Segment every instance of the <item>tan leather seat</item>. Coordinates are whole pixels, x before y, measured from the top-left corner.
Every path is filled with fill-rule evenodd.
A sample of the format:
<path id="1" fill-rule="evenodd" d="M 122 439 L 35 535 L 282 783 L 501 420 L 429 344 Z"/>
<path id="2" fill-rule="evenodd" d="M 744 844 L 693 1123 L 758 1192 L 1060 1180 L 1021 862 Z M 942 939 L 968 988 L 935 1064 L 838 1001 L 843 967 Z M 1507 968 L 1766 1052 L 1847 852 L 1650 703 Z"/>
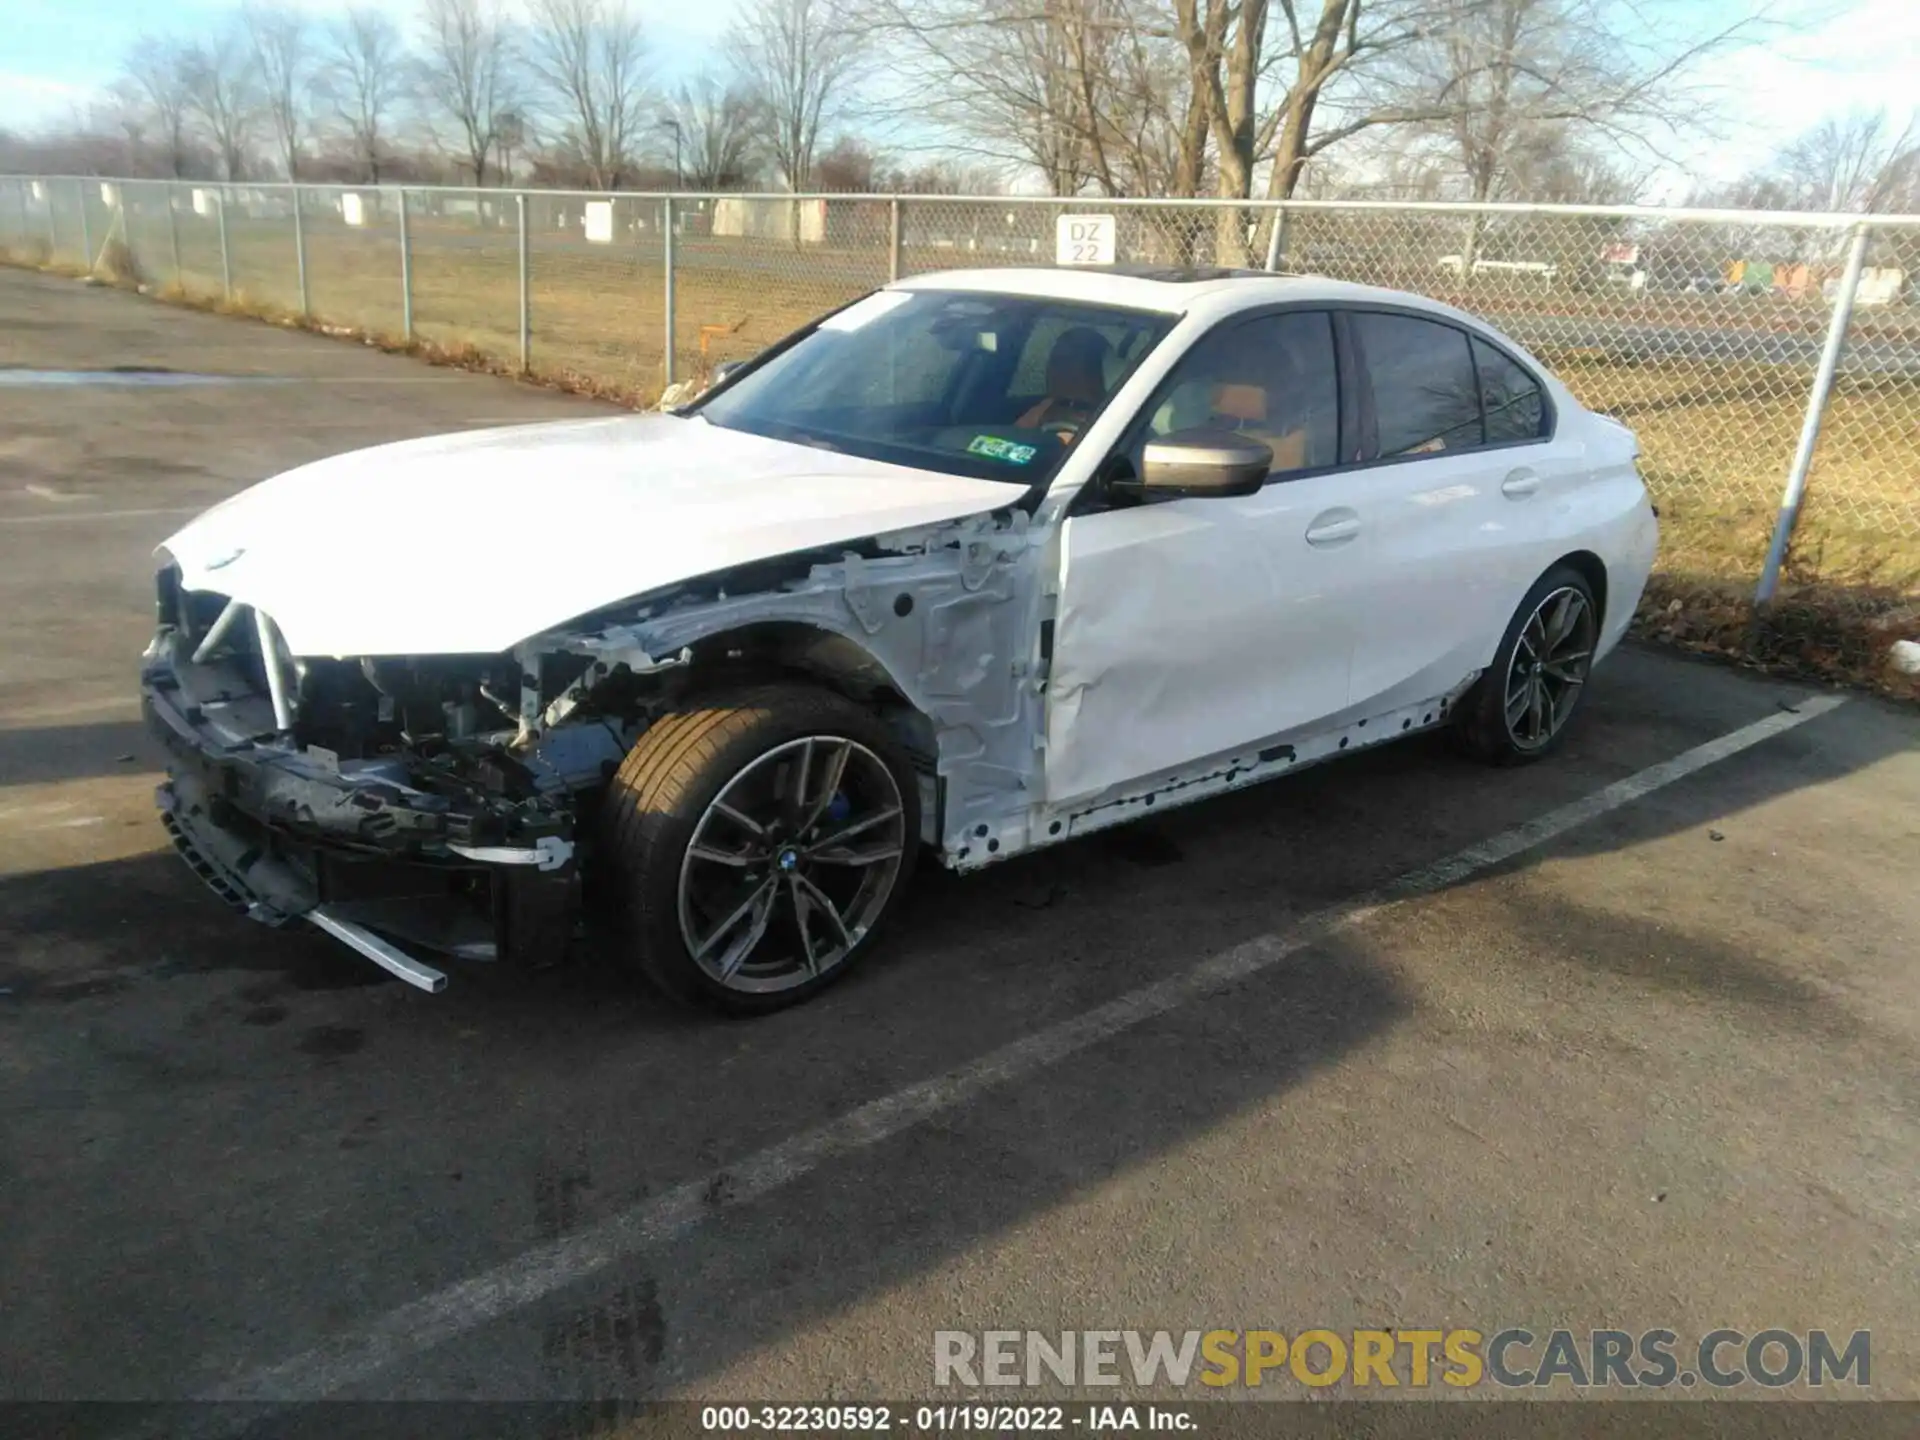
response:
<path id="1" fill-rule="evenodd" d="M 1215 386 L 1212 407 L 1215 414 L 1246 424 L 1263 424 L 1267 418 L 1267 397 L 1264 387 L 1242 383 L 1222 383 Z"/>
<path id="2" fill-rule="evenodd" d="M 1269 430 L 1268 396 L 1265 387 L 1244 383 L 1220 383 L 1215 386 L 1211 406 L 1216 417 L 1231 422 L 1236 430 L 1269 445 L 1274 454 L 1273 471 L 1283 471 L 1302 468 L 1307 464 L 1306 445 L 1307 437 L 1304 428 L 1282 433 Z"/>
<path id="3" fill-rule="evenodd" d="M 1105 337 L 1091 327 L 1077 326 L 1061 333 L 1050 349 L 1046 363 L 1045 396 L 1014 422 L 1019 428 L 1037 428 L 1050 422 L 1080 426 L 1104 403 L 1106 388 L 1105 368 L 1110 348 Z"/>

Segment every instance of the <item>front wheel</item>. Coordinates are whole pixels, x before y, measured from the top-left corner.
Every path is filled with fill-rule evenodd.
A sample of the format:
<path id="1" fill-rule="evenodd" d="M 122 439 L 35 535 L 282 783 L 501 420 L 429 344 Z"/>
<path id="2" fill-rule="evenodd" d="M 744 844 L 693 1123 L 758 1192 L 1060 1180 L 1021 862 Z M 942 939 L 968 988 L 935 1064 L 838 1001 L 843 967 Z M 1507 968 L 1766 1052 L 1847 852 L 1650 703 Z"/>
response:
<path id="1" fill-rule="evenodd" d="M 644 974 L 670 995 L 736 1012 L 762 1013 L 804 1000 L 845 974 L 866 951 L 906 887 L 919 839 L 918 789 L 909 760 L 878 718 L 834 693 L 795 683 L 719 695 L 659 720 L 641 736 L 610 784 L 604 818 L 608 878 L 624 912 L 627 949 Z"/>
<path id="2" fill-rule="evenodd" d="M 1583 574 L 1569 566 L 1556 566 L 1538 581 L 1521 604 L 1492 663 L 1460 709 L 1461 736 L 1472 753 L 1494 764 L 1524 764 L 1544 756 L 1560 741 L 1583 696 L 1598 638 L 1599 614 L 1592 588 Z"/>

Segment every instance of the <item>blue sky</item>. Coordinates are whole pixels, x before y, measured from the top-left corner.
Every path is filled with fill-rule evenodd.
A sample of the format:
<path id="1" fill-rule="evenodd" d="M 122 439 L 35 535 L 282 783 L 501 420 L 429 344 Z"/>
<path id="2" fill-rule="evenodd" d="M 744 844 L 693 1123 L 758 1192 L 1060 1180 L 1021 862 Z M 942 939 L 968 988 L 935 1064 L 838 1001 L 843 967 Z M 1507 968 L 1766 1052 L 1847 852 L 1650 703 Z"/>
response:
<path id="1" fill-rule="evenodd" d="M 1920 0 L 1774 0 L 1776 13 L 1803 21 L 1803 33 L 1787 35 L 1724 58 L 1702 77 L 1727 101 L 1729 118 L 1718 136 L 1691 142 L 1681 164 L 1700 179 L 1727 179 L 1763 163 L 1773 146 L 1831 113 L 1886 105 L 1902 120 L 1914 112 L 1920 77 Z M 63 118 L 114 77 L 120 58 L 145 28 L 181 35 L 218 23 L 234 7 L 215 0 L 4 0 L 7 21 L 0 39 L 0 126 L 26 128 Z M 714 46 L 731 19 L 739 0 L 706 0 L 695 6 L 672 0 L 632 0 L 647 31 L 654 72 L 668 85 L 714 62 Z M 1732 10 L 1726 0 L 1651 0 L 1662 7 L 1692 6 L 1704 25 Z M 293 0 L 319 18 L 339 14 L 350 0 Z M 416 16 L 418 0 L 384 0 L 383 7 L 405 26 Z M 1655 189 L 1685 188 L 1682 172 L 1665 175 Z"/>
<path id="2" fill-rule="evenodd" d="M 0 30 L 0 126 L 25 128 L 62 117 L 114 79 L 122 57 L 144 31 L 183 37 L 222 23 L 238 6 L 230 0 L 7 0 L 0 0 L 6 18 Z M 736 0 L 705 0 L 691 5 L 673 0 L 629 0 L 642 19 L 652 66 L 664 78 L 675 82 L 713 62 L 715 48 L 734 12 Z M 295 7 L 322 19 L 337 17 L 355 4 L 369 4 L 390 14 L 402 27 L 410 29 L 421 8 L 416 0 L 287 0 Z"/>

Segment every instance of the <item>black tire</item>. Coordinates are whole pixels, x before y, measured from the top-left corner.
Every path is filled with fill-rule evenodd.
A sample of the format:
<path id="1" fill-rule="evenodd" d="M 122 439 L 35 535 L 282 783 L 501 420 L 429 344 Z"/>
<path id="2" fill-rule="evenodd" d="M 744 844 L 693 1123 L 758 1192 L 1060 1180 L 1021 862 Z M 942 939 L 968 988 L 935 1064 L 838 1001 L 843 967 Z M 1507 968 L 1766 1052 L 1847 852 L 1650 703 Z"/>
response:
<path id="1" fill-rule="evenodd" d="M 1468 753 L 1490 764 L 1507 765 L 1529 764 L 1551 753 L 1561 743 L 1584 694 L 1601 617 L 1594 591 L 1583 573 L 1570 565 L 1556 565 L 1536 582 L 1518 608 L 1489 667 L 1456 710 L 1457 734 Z M 1556 601 L 1571 591 L 1582 609 L 1574 642 L 1556 653 L 1569 655 L 1585 650 L 1578 663 L 1548 670 L 1548 678 L 1559 675 L 1574 677 L 1550 687 L 1553 723 L 1543 738 L 1527 734 L 1535 712 L 1529 703 L 1518 726 L 1509 721 L 1509 705 L 1517 685 L 1524 687 L 1532 680 L 1527 670 L 1543 668 L 1532 654 L 1543 634 L 1529 628 L 1548 600 Z"/>
<path id="2" fill-rule="evenodd" d="M 601 877 L 620 922 L 625 954 L 647 979 L 672 998 L 739 1014 L 763 1014 L 802 1002 L 841 978 L 871 951 L 877 932 L 906 889 L 919 844 L 919 792 L 910 760 L 879 718 L 840 695 L 803 683 L 774 682 L 697 697 L 685 709 L 662 716 L 641 736 L 611 781 L 602 810 Z M 900 810 L 901 855 L 881 907 L 845 956 L 813 976 L 777 990 L 744 990 L 722 982 L 695 958 L 682 922 L 682 869 L 703 818 L 729 785 L 770 754 L 812 737 L 849 740 L 878 760 L 894 781 Z M 777 903 L 781 881 L 768 870 Z M 803 933 L 807 920 L 789 915 Z"/>

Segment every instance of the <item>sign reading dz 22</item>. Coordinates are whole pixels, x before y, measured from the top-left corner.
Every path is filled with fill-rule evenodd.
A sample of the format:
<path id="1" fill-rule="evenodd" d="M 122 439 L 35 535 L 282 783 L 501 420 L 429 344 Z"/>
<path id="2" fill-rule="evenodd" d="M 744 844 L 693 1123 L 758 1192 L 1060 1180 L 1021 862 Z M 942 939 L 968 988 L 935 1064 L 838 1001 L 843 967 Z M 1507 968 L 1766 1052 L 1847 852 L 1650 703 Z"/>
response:
<path id="1" fill-rule="evenodd" d="M 1117 225 L 1113 215 L 1062 215 L 1056 221 L 1056 265 L 1110 265 L 1115 263 Z"/>

